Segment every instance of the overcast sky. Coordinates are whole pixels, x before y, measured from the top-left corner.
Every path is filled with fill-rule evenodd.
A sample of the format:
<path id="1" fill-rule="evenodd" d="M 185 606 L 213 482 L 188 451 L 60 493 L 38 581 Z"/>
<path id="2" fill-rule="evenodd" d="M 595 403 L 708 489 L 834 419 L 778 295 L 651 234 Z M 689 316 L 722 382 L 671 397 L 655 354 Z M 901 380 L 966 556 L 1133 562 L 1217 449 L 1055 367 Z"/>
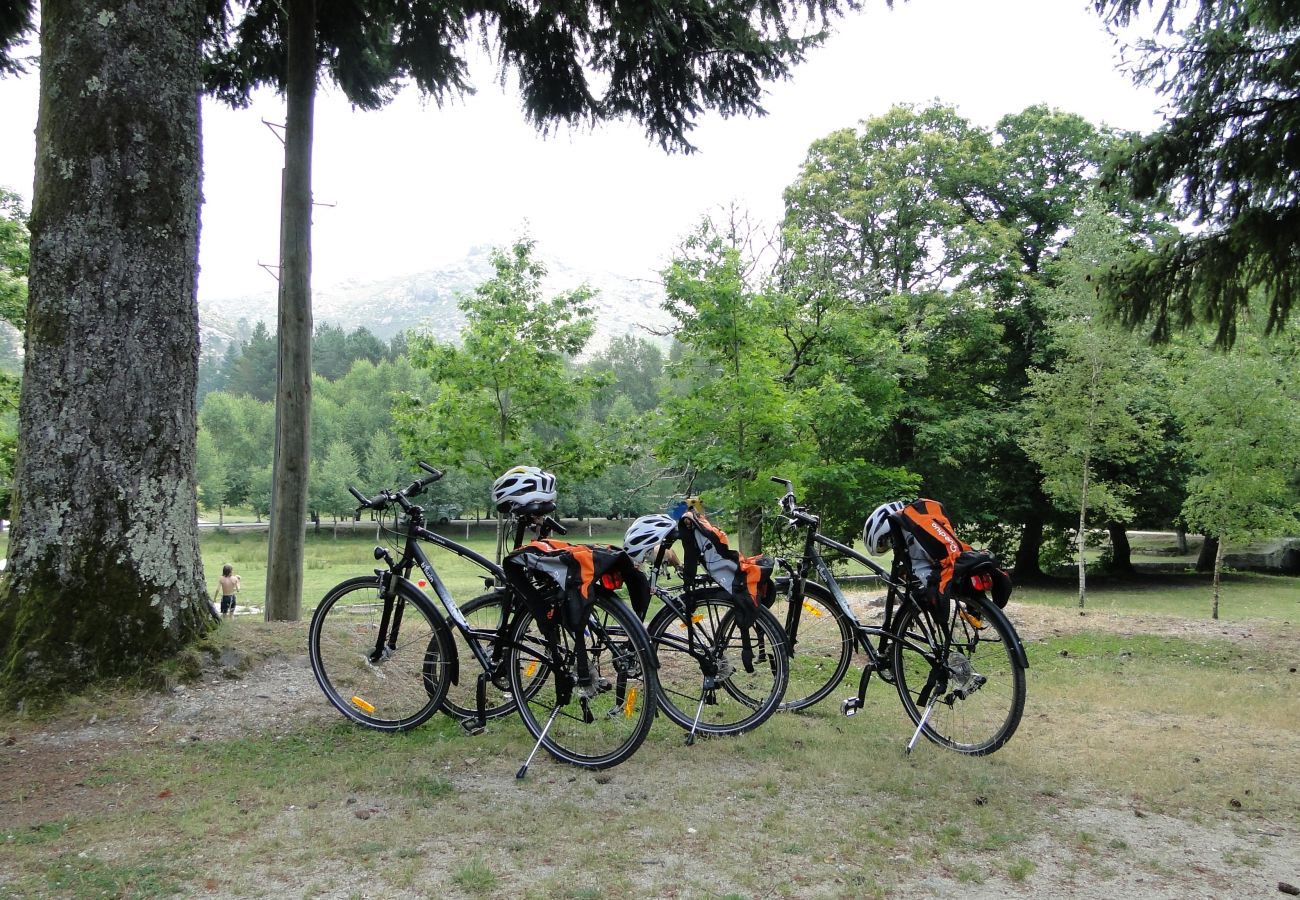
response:
<path id="1" fill-rule="evenodd" d="M 1116 47 L 1083 0 L 906 0 L 890 11 L 882 1 L 835 24 L 836 34 L 785 82 L 770 85 L 766 118 L 701 118 L 692 138 L 699 153 L 666 155 L 633 124 L 616 123 L 541 137 L 524 123 L 517 95 L 495 83 L 490 65 L 474 73 L 478 93 L 440 110 L 409 89 L 381 112 L 354 112 L 336 91 L 324 90 L 317 100 L 314 180 L 317 207 L 313 227 L 313 272 L 316 285 L 410 273 L 458 259 L 474 244 L 508 244 L 526 229 L 538 240 L 540 257 L 587 270 L 608 270 L 631 277 L 652 277 L 700 216 L 734 201 L 768 224 L 780 218 L 782 189 L 792 181 L 811 141 L 902 103 L 950 102 L 968 119 L 989 127 L 1003 115 L 1040 102 L 1116 127 L 1150 132 L 1161 124 L 1159 99 L 1118 71 Z M 258 264 L 276 262 L 282 147 L 262 121 L 284 122 L 283 101 L 269 92 L 244 111 L 204 102 L 204 181 L 200 297 L 274 292 L 274 281 Z M 0 184 L 31 198 L 37 97 L 36 75 L 0 80 Z"/>

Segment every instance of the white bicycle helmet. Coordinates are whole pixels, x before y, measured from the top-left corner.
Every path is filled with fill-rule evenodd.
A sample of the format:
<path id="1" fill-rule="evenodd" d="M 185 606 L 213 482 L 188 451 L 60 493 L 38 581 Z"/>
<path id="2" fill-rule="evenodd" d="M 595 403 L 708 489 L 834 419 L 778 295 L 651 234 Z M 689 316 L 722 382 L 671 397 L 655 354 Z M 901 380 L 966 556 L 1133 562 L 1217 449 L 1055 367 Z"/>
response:
<path id="1" fill-rule="evenodd" d="M 663 541 L 676 529 L 678 523 L 668 515 L 658 514 L 643 516 L 635 520 L 627 530 L 623 546 L 626 553 L 638 565 L 642 563 L 646 554 Z"/>
<path id="2" fill-rule="evenodd" d="M 878 506 L 866 519 L 862 534 L 865 547 L 871 555 L 880 555 L 889 545 L 888 541 L 891 529 L 890 516 L 896 514 L 902 510 L 906 504 L 902 501 L 893 501 Z"/>
<path id="3" fill-rule="evenodd" d="M 530 466 L 516 466 L 507 471 L 494 482 L 492 490 L 492 501 L 499 512 L 517 511 L 529 506 L 540 512 L 553 510 L 557 495 L 555 476 L 536 467 Z"/>

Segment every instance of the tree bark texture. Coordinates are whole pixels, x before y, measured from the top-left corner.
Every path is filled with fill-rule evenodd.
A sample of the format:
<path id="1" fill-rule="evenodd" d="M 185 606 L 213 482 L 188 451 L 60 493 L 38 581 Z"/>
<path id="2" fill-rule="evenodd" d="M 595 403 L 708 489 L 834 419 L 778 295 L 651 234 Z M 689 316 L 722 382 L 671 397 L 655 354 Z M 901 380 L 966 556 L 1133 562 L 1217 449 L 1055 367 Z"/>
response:
<path id="1" fill-rule="evenodd" d="M 1196 572 L 1207 573 L 1214 571 L 1216 558 L 1218 554 L 1219 544 L 1219 538 L 1205 534 L 1195 566 Z"/>
<path id="2" fill-rule="evenodd" d="M 1014 561 L 1014 573 L 1019 580 L 1041 578 L 1043 574 L 1039 560 L 1043 539 L 1044 523 L 1040 517 L 1034 516 L 1022 526 L 1021 534 Z"/>
<path id="3" fill-rule="evenodd" d="M 1081 491 L 1079 519 L 1077 534 L 1078 595 L 1078 607 L 1083 610 L 1086 600 L 1086 561 L 1085 556 L 1086 536 L 1087 493 L 1089 485 L 1089 455 L 1085 453 L 1082 470 L 1082 487 Z"/>
<path id="4" fill-rule="evenodd" d="M 1112 522 L 1107 524 L 1107 528 L 1112 550 L 1111 574 L 1133 575 L 1135 572 L 1132 561 L 1132 551 L 1125 524 Z"/>
<path id="5" fill-rule="evenodd" d="M 282 196 L 281 257 L 278 326 L 279 357 L 276 402 L 276 440 L 270 521 L 265 611 L 266 621 L 295 621 L 300 618 L 310 453 L 311 349 L 313 322 L 311 303 L 311 171 L 314 97 L 316 85 L 315 0 L 288 0 L 288 76 L 286 80 L 287 115 L 285 141 L 285 163 Z"/>
<path id="6" fill-rule="evenodd" d="M 1224 553 L 1222 540 L 1217 540 L 1215 550 L 1213 568 L 1213 592 L 1212 619 L 1216 621 L 1219 617 L 1219 609 L 1221 582 L 1221 576 Z"/>
<path id="7" fill-rule="evenodd" d="M 50 0 L 42 4 L 41 74 L 25 364 L 8 568 L 0 590 L 0 661 L 10 700 L 78 687 L 101 676 L 129 673 L 171 653 L 211 625 L 198 542 L 195 469 L 198 326 L 196 291 L 200 190 L 200 40 L 205 8 L 200 0 L 103 0 L 95 3 Z"/>

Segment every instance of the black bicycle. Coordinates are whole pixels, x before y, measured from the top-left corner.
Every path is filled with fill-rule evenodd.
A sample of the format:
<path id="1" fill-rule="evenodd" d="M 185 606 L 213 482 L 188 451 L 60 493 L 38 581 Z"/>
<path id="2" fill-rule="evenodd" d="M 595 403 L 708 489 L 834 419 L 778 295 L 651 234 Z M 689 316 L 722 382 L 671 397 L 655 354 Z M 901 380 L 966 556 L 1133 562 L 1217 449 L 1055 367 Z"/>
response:
<path id="1" fill-rule="evenodd" d="M 856 649 L 867 654 L 856 695 L 843 700 L 842 711 L 851 716 L 862 708 L 871 675 L 893 684 L 910 719 L 917 727 L 906 749 L 911 752 L 920 734 L 941 746 L 972 756 L 995 752 L 1011 738 L 1021 721 L 1025 702 L 1027 658 L 1017 633 L 1003 612 L 979 591 L 968 591 L 932 604 L 924 600 L 912 580 L 905 547 L 896 542 L 892 568 L 888 573 L 869 558 L 820 533 L 820 519 L 797 504 L 790 480 L 771 478 L 787 489 L 779 504 L 788 526 L 804 531 L 801 557 L 780 561 L 788 576 L 778 581 L 772 610 L 783 620 L 791 659 L 789 683 L 782 709 L 802 710 L 824 699 L 844 680 Z M 824 547 L 873 571 L 887 591 L 881 625 L 868 625 L 858 620 L 820 550 Z"/>
<path id="2" fill-rule="evenodd" d="M 405 731 L 424 723 L 440 708 L 476 729 L 492 715 L 514 707 L 537 742 L 517 776 L 523 777 L 538 747 L 544 747 L 556 759 L 589 769 L 602 769 L 624 762 L 642 744 L 653 722 L 656 703 L 654 659 L 643 624 L 611 591 L 600 591 L 579 634 L 564 628 L 541 627 L 526 603 L 507 586 L 501 568 L 476 552 L 428 529 L 422 508 L 410 501 L 443 474 L 422 462 L 427 474 L 403 489 L 368 498 L 350 487 L 361 508 L 383 513 L 397 506 L 405 545 L 397 560 L 383 546 L 375 547 L 375 558 L 387 564 L 370 575 L 347 580 L 328 591 L 313 615 L 309 630 L 309 655 L 315 676 L 330 703 L 353 722 L 382 731 Z M 422 547 L 432 544 L 478 565 L 491 592 L 466 604 L 475 619 L 494 619 L 492 627 L 477 627 L 457 605 Z M 417 568 L 431 588 L 442 613 L 410 578 Z"/>
<path id="3" fill-rule="evenodd" d="M 787 686 L 789 662 L 782 623 L 765 607 L 744 609 L 733 595 L 703 575 L 670 587 L 660 583 L 667 570 L 663 561 L 672 541 L 661 542 L 650 566 L 651 591 L 663 606 L 651 617 L 648 630 L 658 662 L 659 706 L 672 721 L 688 731 L 687 744 L 692 744 L 697 733 L 712 735 L 738 735 L 751 730 L 770 718 L 779 708 Z"/>

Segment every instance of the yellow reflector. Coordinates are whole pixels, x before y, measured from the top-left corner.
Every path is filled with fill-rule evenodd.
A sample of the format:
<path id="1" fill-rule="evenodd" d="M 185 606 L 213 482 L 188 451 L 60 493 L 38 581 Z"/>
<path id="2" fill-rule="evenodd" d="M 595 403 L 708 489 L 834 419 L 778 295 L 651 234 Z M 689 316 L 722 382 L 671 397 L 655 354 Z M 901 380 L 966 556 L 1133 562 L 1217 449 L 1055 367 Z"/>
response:
<path id="1" fill-rule="evenodd" d="M 822 617 L 824 614 L 819 610 L 806 601 L 803 601 L 803 609 L 814 616 L 818 617 Z"/>
<path id="2" fill-rule="evenodd" d="M 375 712 L 375 708 L 372 704 L 357 696 L 353 696 L 350 700 L 351 703 L 358 708 L 369 714 L 373 714 Z"/>
<path id="3" fill-rule="evenodd" d="M 959 609 L 959 613 L 963 619 L 973 627 L 977 629 L 981 629 L 985 627 L 982 620 L 963 609 Z"/>
<path id="4" fill-rule="evenodd" d="M 529 662 L 526 668 L 524 677 L 528 678 L 533 676 L 538 667 L 538 662 L 534 660 Z"/>
<path id="5" fill-rule="evenodd" d="M 623 706 L 623 710 L 625 718 L 631 718 L 637 694 L 637 688 L 634 686 L 629 689 Z"/>

